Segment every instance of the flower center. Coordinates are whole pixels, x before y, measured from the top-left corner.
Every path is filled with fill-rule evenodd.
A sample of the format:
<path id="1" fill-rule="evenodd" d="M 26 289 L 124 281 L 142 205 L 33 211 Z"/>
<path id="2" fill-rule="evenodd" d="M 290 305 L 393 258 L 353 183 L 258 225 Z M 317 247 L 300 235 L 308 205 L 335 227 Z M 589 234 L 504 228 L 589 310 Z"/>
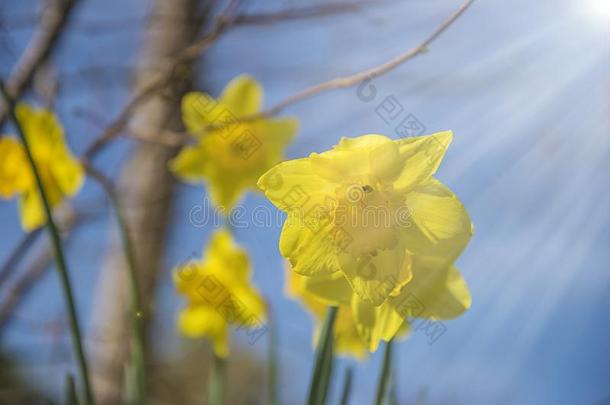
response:
<path id="1" fill-rule="evenodd" d="M 349 238 L 350 242 L 344 250 L 358 257 L 369 255 L 376 255 L 378 249 L 386 249 L 394 247 L 398 240 L 396 234 L 396 214 L 402 202 L 399 195 L 393 191 L 392 186 L 365 180 L 339 186 L 335 193 L 335 205 L 330 214 L 333 225 L 340 228 Z"/>
<path id="2" fill-rule="evenodd" d="M 264 146 L 261 140 L 255 135 L 253 126 L 245 123 L 240 123 L 208 133 L 205 137 L 204 141 L 212 157 L 217 161 L 218 165 L 227 170 L 236 171 L 243 171 L 259 165 L 264 158 Z"/>

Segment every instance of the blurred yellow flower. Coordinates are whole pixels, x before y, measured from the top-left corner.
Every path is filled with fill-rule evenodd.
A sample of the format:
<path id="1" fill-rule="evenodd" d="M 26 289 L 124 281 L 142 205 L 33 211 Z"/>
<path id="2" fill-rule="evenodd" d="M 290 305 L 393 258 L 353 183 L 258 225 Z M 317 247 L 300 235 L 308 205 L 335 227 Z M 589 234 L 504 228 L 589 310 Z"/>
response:
<path id="1" fill-rule="evenodd" d="M 429 298 L 437 294 L 437 281 L 447 277 L 458 277 L 465 290 L 457 292 L 460 298 L 470 300 L 465 284 L 452 265 L 472 236 L 472 225 L 464 206 L 449 189 L 433 177 L 452 138 L 452 132 L 446 131 L 427 136 L 405 138 L 394 141 L 382 135 L 366 135 L 351 139 L 344 138 L 330 151 L 278 164 L 260 178 L 258 184 L 275 206 L 289 213 L 280 238 L 280 251 L 290 262 L 295 272 L 307 277 L 342 274 L 355 293 L 357 302 L 351 304 L 360 325 L 368 325 L 373 318 L 387 318 L 384 303 L 394 303 L 413 285 L 415 272 L 426 270 L 421 276 L 436 282 L 423 290 L 427 295 L 417 298 L 433 306 L 445 304 Z M 328 297 L 338 299 L 332 290 Z"/>
<path id="2" fill-rule="evenodd" d="M 186 297 L 187 305 L 180 314 L 178 320 L 178 328 L 184 336 L 194 338 L 207 338 L 212 342 L 215 354 L 225 358 L 229 352 L 228 328 L 231 323 L 241 328 L 253 328 L 260 327 L 266 316 L 265 303 L 259 293 L 250 283 L 250 265 L 246 252 L 236 246 L 229 232 L 221 229 L 213 235 L 204 258 L 199 261 L 194 261 L 178 267 L 174 272 L 173 277 L 177 291 Z"/>
<path id="3" fill-rule="evenodd" d="M 65 197 L 75 195 L 81 187 L 84 179 L 84 172 L 82 167 L 69 150 L 66 144 L 62 127 L 53 113 L 47 110 L 32 108 L 24 104 L 19 104 L 16 109 L 17 118 L 23 129 L 42 179 L 42 183 L 52 208 L 60 204 Z M 22 226 L 25 230 L 30 231 L 41 226 L 46 222 L 46 218 L 40 194 L 23 145 L 15 139 L 4 136 L 0 139 L 0 198 L 8 199 L 19 195 L 19 206 Z"/>
<path id="4" fill-rule="evenodd" d="M 267 117 L 251 118 L 261 112 L 263 93 L 261 85 L 250 76 L 240 75 L 230 82 L 217 100 L 204 93 L 192 92 L 185 95 L 182 101 L 182 117 L 187 130 L 196 140 L 195 144 L 184 147 L 175 159 L 170 162 L 170 169 L 183 180 L 193 182 L 208 182 L 211 199 L 217 205 L 229 211 L 247 188 L 255 188 L 257 179 L 266 171 L 282 159 L 283 151 L 298 130 L 298 121 L 292 118 L 272 119 Z"/>

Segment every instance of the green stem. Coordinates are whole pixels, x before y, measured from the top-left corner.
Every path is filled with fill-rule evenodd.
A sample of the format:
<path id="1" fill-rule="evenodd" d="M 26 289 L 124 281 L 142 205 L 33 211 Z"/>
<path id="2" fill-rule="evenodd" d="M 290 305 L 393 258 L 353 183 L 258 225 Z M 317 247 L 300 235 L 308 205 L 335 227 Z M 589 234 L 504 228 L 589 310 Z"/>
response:
<path id="1" fill-rule="evenodd" d="M 392 342 L 390 339 L 386 344 L 382 368 L 378 384 L 376 400 L 376 405 L 382 405 L 385 401 L 387 394 L 390 381 L 392 354 Z"/>
<path id="2" fill-rule="evenodd" d="M 77 396 L 75 384 L 73 376 L 70 372 L 66 375 L 65 388 L 65 394 L 64 392 L 65 399 L 65 405 L 78 405 L 78 396 Z"/>
<path id="3" fill-rule="evenodd" d="M 224 405 L 224 388 L 225 366 L 225 360 L 215 354 L 213 356 L 213 361 L 209 379 L 208 392 L 208 405 Z"/>
<path id="4" fill-rule="evenodd" d="M 84 387 L 86 404 L 94 404 L 89 377 L 88 367 L 83 347 L 81 333 L 72 288 L 63 251 L 60 240 L 59 232 L 53 219 L 50 205 L 42 181 L 41 176 L 33 157 L 28 141 L 22 128 L 15 114 L 14 102 L 7 92 L 3 82 L 0 82 L 0 91 L 5 101 L 9 115 L 15 126 L 23 144 L 30 165 L 32 169 L 43 204 L 45 213 L 47 218 L 47 228 L 51 239 L 56 265 L 68 311 L 69 326 L 79 369 Z"/>
<path id="5" fill-rule="evenodd" d="M 138 280 L 134 250 L 129 234 L 126 221 L 118 199 L 113 191 L 111 198 L 116 214 L 123 246 L 128 265 L 130 294 L 132 315 L 132 359 L 136 369 L 138 392 L 137 404 L 144 404 L 146 397 L 147 381 L 145 361 L 145 348 L 144 325 L 145 316 L 142 305 L 141 295 L 138 286 Z"/>
<path id="6" fill-rule="evenodd" d="M 272 316 L 270 306 L 267 305 L 268 318 L 269 329 L 268 354 L 269 372 L 268 379 L 269 401 L 270 405 L 275 405 L 279 404 L 277 386 L 278 388 L 278 366 L 277 343 L 278 345 L 277 331 L 275 321 Z"/>
<path id="7" fill-rule="evenodd" d="M 341 405 L 348 405 L 351 392 L 352 383 L 353 379 L 353 367 L 350 366 L 350 367 L 346 369 L 343 389 L 342 392 L 341 401 Z"/>
<path id="8" fill-rule="evenodd" d="M 338 309 L 337 307 L 329 307 L 321 333 L 319 337 L 316 353 L 316 358 L 308 396 L 308 405 L 317 405 L 322 403 L 321 398 L 323 395 L 324 385 L 328 383 L 322 380 L 331 376 L 327 373 L 324 373 L 325 364 L 328 360 L 328 358 L 332 358 L 332 345 L 334 325 Z"/>
<path id="9" fill-rule="evenodd" d="M 334 339 L 330 339 L 328 353 L 324 360 L 322 375 L 321 379 L 322 383 L 318 399 L 318 404 L 325 404 L 329 388 L 333 370 L 334 350 Z"/>
<path id="10" fill-rule="evenodd" d="M 122 245 L 127 263 L 129 282 L 132 332 L 131 339 L 132 357 L 131 359 L 135 368 L 137 389 L 135 391 L 136 394 L 135 403 L 139 405 L 143 404 L 146 399 L 147 383 L 145 360 L 145 343 L 144 328 L 145 314 L 143 310 L 141 294 L 139 287 L 135 255 L 133 246 L 129 232 L 126 218 L 119 199 L 112 184 L 105 176 L 90 165 L 86 165 L 86 169 L 90 176 L 100 184 L 107 194 L 114 209 L 117 221 Z"/>
<path id="11" fill-rule="evenodd" d="M 395 370 L 393 367 L 390 371 L 391 376 L 390 377 L 390 381 L 389 396 L 388 405 L 398 405 L 398 397 L 396 381 L 396 375 Z"/>

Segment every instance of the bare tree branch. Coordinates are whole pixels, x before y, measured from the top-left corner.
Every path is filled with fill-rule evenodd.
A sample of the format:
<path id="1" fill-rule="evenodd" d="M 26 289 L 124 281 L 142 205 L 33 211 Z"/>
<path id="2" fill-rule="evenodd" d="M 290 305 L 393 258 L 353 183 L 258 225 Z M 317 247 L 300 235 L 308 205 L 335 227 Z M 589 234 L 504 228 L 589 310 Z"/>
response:
<path id="1" fill-rule="evenodd" d="M 0 269 L 0 287 L 8 279 L 16 267 L 19 262 L 34 243 L 38 237 L 41 232 L 41 229 L 37 229 L 33 231 L 26 234 L 17 245 L 11 253 Z"/>
<path id="2" fill-rule="evenodd" d="M 209 33 L 180 52 L 172 62 L 168 70 L 169 74 L 165 75 L 160 75 L 159 78 L 151 82 L 135 95 L 115 120 L 104 130 L 102 134 L 93 141 L 86 150 L 84 154 L 85 161 L 89 160 L 102 149 L 111 140 L 117 137 L 125 128 L 128 124 L 131 117 L 135 110 L 144 102 L 164 88 L 169 85 L 176 76 L 184 76 L 186 73 L 183 68 L 185 64 L 188 64 L 198 57 L 204 51 L 209 48 L 232 23 L 235 17 L 236 8 L 240 0 L 233 0 L 229 4 L 217 18 L 215 23 Z"/>
<path id="3" fill-rule="evenodd" d="M 285 22 L 293 20 L 298 20 L 328 16 L 339 14 L 347 12 L 360 10 L 364 6 L 374 3 L 379 4 L 383 1 L 364 0 L 366 1 L 356 1 L 348 3 L 328 4 L 300 7 L 296 7 L 272 12 L 250 13 L 241 14 L 236 17 L 234 23 L 236 25 L 262 25 L 280 22 Z"/>
<path id="4" fill-rule="evenodd" d="M 196 59 L 212 45 L 216 42 L 221 35 L 231 28 L 240 24 L 256 24 L 334 14 L 359 8 L 372 1 L 361 1 L 337 5 L 327 5 L 296 8 L 274 12 L 255 14 L 238 14 L 237 9 L 240 1 L 233 0 L 218 16 L 210 32 L 180 52 L 173 61 L 169 70 L 170 74 L 151 83 L 139 93 L 134 96 L 119 115 L 92 143 L 86 150 L 84 155 L 85 160 L 89 160 L 110 141 L 118 136 L 127 127 L 130 117 L 141 104 L 165 88 L 176 77 L 184 74 L 182 67 Z"/>
<path id="5" fill-rule="evenodd" d="M 41 277 L 52 262 L 53 258 L 53 253 L 49 243 L 45 243 L 31 265 L 25 272 L 13 285 L 4 296 L 6 297 L 0 304 L 0 334 L 11 318 L 12 314 L 17 306 L 25 297 L 37 280 Z M 69 236 L 69 232 L 77 225 L 82 224 L 92 219 L 94 216 L 89 213 L 80 212 L 76 212 L 67 207 L 65 214 L 61 219 L 59 225 L 62 231 L 62 237 L 65 238 Z"/>
<path id="6" fill-rule="evenodd" d="M 263 116 L 270 116 L 278 114 L 288 106 L 305 100 L 330 90 L 352 87 L 365 80 L 380 76 L 389 72 L 420 54 L 425 53 L 429 45 L 435 40 L 447 29 L 470 7 L 474 0 L 467 0 L 461 7 L 446 20 L 420 44 L 406 52 L 385 63 L 349 76 L 341 77 L 313 86 L 291 96 L 262 112 L 251 116 L 241 118 L 242 121 L 254 120 Z M 188 138 L 180 136 L 180 134 L 169 134 L 165 133 L 162 135 L 173 135 L 168 139 L 160 139 L 160 134 L 156 135 L 132 129 L 131 136 L 146 141 L 172 145 L 188 144 Z M 220 27 L 209 36 L 205 37 L 190 47 L 184 50 L 181 56 L 187 60 L 199 54 L 214 42 L 226 27 Z M 127 123 L 121 121 L 114 131 L 106 131 L 104 135 L 96 140 L 89 151 L 94 154 L 109 141 L 125 129 Z M 128 107 L 135 109 L 140 100 L 134 100 Z M 155 87 L 146 89 L 153 94 L 159 89 Z M 131 112 L 126 109 L 124 113 L 127 121 Z M 213 125 L 209 125 L 208 129 L 213 129 Z"/>
<path id="7" fill-rule="evenodd" d="M 239 13 L 234 20 L 233 25 L 264 25 L 320 17 L 330 16 L 358 10 L 365 5 L 387 3 L 383 0 L 363 0 L 345 3 L 312 5 L 301 7 L 293 7 L 281 10 L 267 12 Z M 73 21 L 71 31 L 90 35 L 105 34 L 117 34 L 117 31 L 138 28 L 142 23 L 144 19 L 129 17 L 123 18 L 119 17 L 111 20 L 88 19 L 86 18 Z M 40 18 L 36 15 L 12 15 L 9 21 L 3 22 L 4 29 L 13 30 L 27 28 L 37 23 Z"/>
<path id="8" fill-rule="evenodd" d="M 42 16 L 40 27 L 38 32 L 28 45 L 6 83 L 7 91 L 12 98 L 18 99 L 22 93 L 31 83 L 35 73 L 46 60 L 58 43 L 70 16 L 78 0 L 61 0 L 62 4 L 55 7 L 48 7 L 46 12 Z M 4 103 L 0 105 L 0 126 L 6 118 L 7 108 Z"/>
<path id="9" fill-rule="evenodd" d="M 464 4 L 419 45 L 385 63 L 349 76 L 341 77 L 313 86 L 291 96 L 282 101 L 260 114 L 269 116 L 277 114 L 287 107 L 298 102 L 308 99 L 323 92 L 335 89 L 352 87 L 365 80 L 380 76 L 392 70 L 416 56 L 425 52 L 430 44 L 435 40 L 455 21 L 470 7 L 474 0 L 467 0 Z"/>

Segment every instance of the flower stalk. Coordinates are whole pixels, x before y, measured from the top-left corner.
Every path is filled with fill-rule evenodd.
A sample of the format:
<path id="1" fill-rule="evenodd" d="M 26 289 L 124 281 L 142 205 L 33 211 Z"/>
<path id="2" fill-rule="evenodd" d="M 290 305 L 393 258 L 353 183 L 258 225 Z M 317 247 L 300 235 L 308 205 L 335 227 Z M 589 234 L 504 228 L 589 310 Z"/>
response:
<path id="1" fill-rule="evenodd" d="M 377 405 L 381 405 L 385 403 L 387 396 L 388 392 L 388 388 L 390 384 L 391 374 L 392 348 L 392 339 L 386 343 L 386 344 L 381 372 L 379 380 L 377 389 L 376 402 Z"/>
<path id="2" fill-rule="evenodd" d="M 224 405 L 224 390 L 225 368 L 226 364 L 225 359 L 215 354 L 213 356 L 213 361 L 208 384 L 208 403 L 211 405 Z"/>
<path id="3" fill-rule="evenodd" d="M 333 333 L 335 320 L 337 316 L 338 307 L 332 306 L 328 308 L 324 324 L 321 332 L 316 351 L 316 359 L 312 378 L 308 396 L 308 405 L 316 405 L 323 404 L 330 377 L 330 371 L 332 359 L 332 355 Z"/>
<path id="4" fill-rule="evenodd" d="M 341 398 L 341 405 L 348 405 L 351 392 L 352 383 L 353 379 L 353 367 L 350 366 L 350 367 L 346 369 L 344 383 Z"/>
<path id="5" fill-rule="evenodd" d="M 130 238 L 126 219 L 118 197 L 111 183 L 105 176 L 90 165 L 86 165 L 87 173 L 102 186 L 109 198 L 115 212 L 122 246 L 127 264 L 128 272 L 131 313 L 132 330 L 131 339 L 131 359 L 135 373 L 134 387 L 130 387 L 135 394 L 134 402 L 139 405 L 145 403 L 147 387 L 147 381 L 145 361 L 145 343 L 144 328 L 145 314 L 143 309 L 141 295 L 139 287 L 135 254 L 132 242 Z"/>
<path id="6" fill-rule="evenodd" d="M 277 346 L 278 342 L 277 329 L 275 322 L 275 318 L 273 318 L 269 303 L 267 300 L 267 309 L 269 330 L 268 351 L 268 391 L 270 405 L 279 405 L 278 390 L 278 357 Z"/>

